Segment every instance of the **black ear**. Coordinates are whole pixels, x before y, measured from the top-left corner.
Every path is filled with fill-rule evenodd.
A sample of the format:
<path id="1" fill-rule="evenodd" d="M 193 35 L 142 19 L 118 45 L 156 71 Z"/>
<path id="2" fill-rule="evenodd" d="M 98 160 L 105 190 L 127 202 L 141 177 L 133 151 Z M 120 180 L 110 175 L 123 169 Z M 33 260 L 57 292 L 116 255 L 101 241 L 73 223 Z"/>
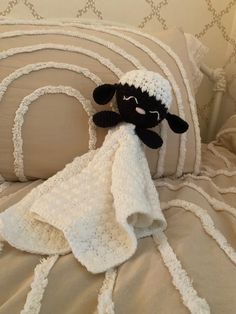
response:
<path id="1" fill-rule="evenodd" d="M 103 105 L 108 103 L 111 100 L 115 93 L 117 86 L 117 84 L 104 84 L 95 88 L 93 92 L 93 97 L 96 103 Z"/>
<path id="2" fill-rule="evenodd" d="M 166 118 L 170 127 L 173 132 L 178 133 L 182 133 L 186 132 L 189 126 L 188 123 L 179 117 L 173 114 L 167 113 L 167 114 Z"/>

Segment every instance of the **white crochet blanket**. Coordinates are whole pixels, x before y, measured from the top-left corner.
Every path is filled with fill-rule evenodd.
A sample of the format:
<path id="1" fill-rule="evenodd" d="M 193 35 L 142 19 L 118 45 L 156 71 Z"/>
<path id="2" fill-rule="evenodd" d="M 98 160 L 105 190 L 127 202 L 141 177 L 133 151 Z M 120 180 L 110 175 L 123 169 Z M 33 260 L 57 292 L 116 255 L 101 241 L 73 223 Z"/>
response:
<path id="1" fill-rule="evenodd" d="M 162 213 L 157 192 L 151 178 L 146 158 L 140 140 L 135 134 L 133 124 L 123 124 L 114 129 L 110 130 L 101 148 L 76 158 L 61 171 L 33 190 L 18 203 L 9 208 L 0 215 L 0 236 L 11 245 L 21 250 L 34 253 L 45 254 L 65 254 L 72 251 L 75 257 L 90 271 L 94 273 L 103 272 L 129 259 L 136 252 L 138 238 L 147 236 L 166 227 L 166 222 Z"/>

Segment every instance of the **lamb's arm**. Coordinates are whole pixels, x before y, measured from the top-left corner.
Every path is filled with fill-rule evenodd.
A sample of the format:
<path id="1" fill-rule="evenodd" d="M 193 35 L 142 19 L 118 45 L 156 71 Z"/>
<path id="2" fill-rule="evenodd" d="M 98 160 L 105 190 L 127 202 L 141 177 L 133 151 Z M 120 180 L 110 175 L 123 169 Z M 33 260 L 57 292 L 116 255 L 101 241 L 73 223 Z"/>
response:
<path id="1" fill-rule="evenodd" d="M 122 118 L 121 117 L 118 113 L 111 111 L 102 111 L 93 115 L 93 122 L 98 126 L 104 128 L 116 126 L 118 123 L 122 122 Z"/>

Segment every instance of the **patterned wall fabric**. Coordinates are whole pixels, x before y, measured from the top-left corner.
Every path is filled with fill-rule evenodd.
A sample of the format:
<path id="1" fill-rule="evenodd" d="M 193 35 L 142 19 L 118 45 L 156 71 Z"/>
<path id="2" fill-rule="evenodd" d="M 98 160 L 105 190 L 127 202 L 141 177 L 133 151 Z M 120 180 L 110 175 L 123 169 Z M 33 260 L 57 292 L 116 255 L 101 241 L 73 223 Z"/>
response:
<path id="1" fill-rule="evenodd" d="M 186 32 L 192 33 L 204 43 L 210 49 L 205 61 L 209 65 L 215 67 L 222 67 L 226 70 L 227 76 L 227 91 L 224 98 L 224 105 L 222 109 L 221 122 L 227 117 L 236 111 L 236 0 L 173 0 L 99 0 L 69 0 L 65 1 L 51 0 L 0 0 L 0 17 L 31 19 L 64 18 L 91 18 L 99 20 L 106 20 L 133 25 L 138 27 L 147 31 L 152 31 L 164 30 L 174 26 L 180 26 Z M 210 113 L 209 110 L 212 100 L 211 95 L 204 86 L 200 89 L 201 94 L 198 100 L 202 119 L 207 121 Z M 205 86 L 209 84 L 205 81 Z"/>

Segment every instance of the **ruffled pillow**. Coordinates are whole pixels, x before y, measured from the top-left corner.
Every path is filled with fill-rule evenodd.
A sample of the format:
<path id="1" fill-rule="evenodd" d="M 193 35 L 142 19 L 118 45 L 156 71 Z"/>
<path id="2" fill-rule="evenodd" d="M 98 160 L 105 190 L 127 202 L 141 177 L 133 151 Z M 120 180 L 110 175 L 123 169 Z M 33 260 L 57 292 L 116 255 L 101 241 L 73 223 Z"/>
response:
<path id="1" fill-rule="evenodd" d="M 29 22 L 12 20 L 8 21 L 0 20 L 1 48 L 0 53 L 0 174 L 6 179 L 11 181 L 44 178 L 49 178 L 74 158 L 101 144 L 107 131 L 100 129 L 96 130 L 91 120 L 91 115 L 96 111 L 105 109 L 93 103 L 92 92 L 98 84 L 117 82 L 124 73 L 133 69 L 145 69 L 158 72 L 169 80 L 173 90 L 173 101 L 170 112 L 178 115 L 189 123 L 189 131 L 179 136 L 170 130 L 166 122 L 163 122 L 160 131 L 164 144 L 158 151 L 145 148 L 151 172 L 154 178 L 168 175 L 179 176 L 187 172 L 199 173 L 201 158 L 201 142 L 193 88 L 194 76 L 184 33 L 176 28 L 153 35 L 146 34 L 137 29 L 123 26 L 60 22 L 33 21 Z"/>

